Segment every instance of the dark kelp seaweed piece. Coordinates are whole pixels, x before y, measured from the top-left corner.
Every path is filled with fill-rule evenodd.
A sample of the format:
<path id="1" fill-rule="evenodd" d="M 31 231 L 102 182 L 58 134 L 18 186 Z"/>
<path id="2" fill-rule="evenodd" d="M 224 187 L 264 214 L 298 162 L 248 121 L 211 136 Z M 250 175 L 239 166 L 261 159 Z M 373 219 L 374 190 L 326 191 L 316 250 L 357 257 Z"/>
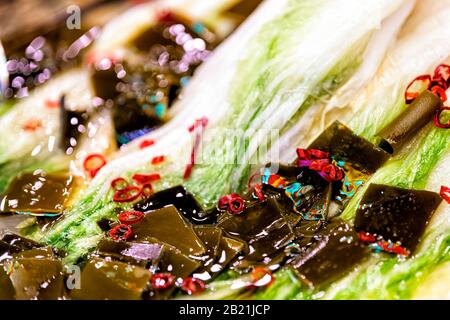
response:
<path id="1" fill-rule="evenodd" d="M 11 300 L 15 299 L 15 291 L 11 281 L 5 269 L 3 264 L 0 264 L 0 300 Z"/>
<path id="2" fill-rule="evenodd" d="M 242 255 L 238 256 L 232 263 L 229 268 L 238 272 L 248 272 L 254 268 L 258 268 L 258 267 L 271 269 L 269 270 L 274 271 L 279 269 L 283 265 L 284 265 L 287 257 L 284 248 L 283 248 L 258 261 L 250 260 L 246 259 L 246 257 Z"/>
<path id="3" fill-rule="evenodd" d="M 276 166 L 269 164 L 266 168 L 262 177 L 263 189 L 266 193 L 274 194 L 279 193 L 278 202 L 286 211 L 291 213 L 289 219 L 294 226 L 301 218 L 308 220 L 322 220 L 326 218 L 328 211 L 328 206 L 331 199 L 332 185 L 325 180 L 316 172 L 307 168 L 277 164 Z"/>
<path id="4" fill-rule="evenodd" d="M 55 259 L 56 257 L 53 251 L 50 247 L 42 247 L 40 248 L 35 248 L 28 250 L 22 251 L 15 254 L 14 253 L 14 258 L 24 258 L 45 259 Z"/>
<path id="5" fill-rule="evenodd" d="M 240 22 L 242 22 L 259 6 L 262 1 L 263 0 L 247 0 L 245 1 L 240 1 L 229 9 L 228 8 L 227 13 L 231 14 L 232 16 L 237 18 Z"/>
<path id="6" fill-rule="evenodd" d="M 155 117 L 149 117 L 140 105 L 135 101 L 128 101 L 122 102 L 119 98 L 113 109 L 113 120 L 116 133 L 116 138 L 119 145 L 125 144 L 136 138 L 141 136 L 151 131 L 152 128 L 163 124 L 162 120 Z"/>
<path id="7" fill-rule="evenodd" d="M 310 221 L 323 220 L 327 219 L 332 192 L 332 186 L 330 182 L 324 189 L 320 190 L 316 190 L 316 192 L 312 192 L 310 196 L 306 198 L 308 202 L 303 204 L 297 210 L 301 213 L 303 221 L 304 220 Z"/>
<path id="8" fill-rule="evenodd" d="M 93 89 L 95 96 L 102 98 L 104 100 L 113 99 L 117 97 L 119 93 L 116 89 L 116 87 L 119 82 L 116 71 L 112 67 L 105 70 L 100 70 L 96 68 L 91 68 L 91 76 L 90 78 Z"/>
<path id="9" fill-rule="evenodd" d="M 291 200 L 284 194 L 283 190 L 275 188 L 271 186 L 267 185 L 263 185 L 262 188 L 265 197 L 273 199 L 278 205 L 281 209 L 287 221 L 292 228 L 301 221 L 301 217 L 298 213 L 293 210 L 293 204 Z M 251 203 L 255 203 L 256 202 L 253 196 L 251 195 L 245 199 Z M 225 213 L 220 221 L 221 221 L 228 217 Z M 250 191 L 253 193 L 253 190 Z"/>
<path id="10" fill-rule="evenodd" d="M 88 119 L 88 115 L 84 112 L 68 110 L 65 103 L 65 96 L 62 96 L 60 100 L 60 118 L 61 122 L 60 139 L 60 147 L 65 153 L 68 148 L 75 148 L 77 144 L 78 139 L 81 135 L 81 131 L 79 130 L 79 126 L 84 126 Z"/>
<path id="11" fill-rule="evenodd" d="M 6 243 L 10 246 L 11 250 L 12 253 L 16 253 L 21 251 L 28 250 L 35 248 L 41 247 L 41 245 L 36 242 L 16 234 L 15 233 L 7 232 L 0 237 L 0 240 Z"/>
<path id="12" fill-rule="evenodd" d="M 104 258 L 109 257 L 124 262 L 132 263 L 144 267 L 153 261 L 158 261 L 161 255 L 163 249 L 163 245 L 155 243 L 130 242 L 109 240 L 101 240 L 97 247 L 96 254 Z"/>
<path id="13" fill-rule="evenodd" d="M 195 232 L 206 248 L 206 252 L 203 256 L 195 257 L 191 257 L 197 261 L 201 261 L 204 266 L 209 266 L 218 254 L 218 250 L 222 236 L 222 229 L 212 226 L 195 226 L 194 229 Z"/>
<path id="14" fill-rule="evenodd" d="M 210 265 L 206 266 L 202 266 L 197 270 L 193 276 L 204 281 L 210 281 L 226 268 L 235 257 L 244 249 L 246 245 L 244 242 L 228 237 L 222 236 L 219 244 L 218 253 L 214 261 Z"/>
<path id="15" fill-rule="evenodd" d="M 330 232 L 322 236 L 305 252 L 292 261 L 291 265 L 295 272 L 303 282 L 312 288 L 316 288 L 334 281 L 351 272 L 357 264 L 363 262 L 365 258 L 369 256 L 370 251 L 368 247 L 359 241 L 358 234 L 348 224 L 343 224 L 335 228 Z"/>
<path id="16" fill-rule="evenodd" d="M 176 279 L 180 280 L 191 275 L 193 272 L 201 266 L 201 263 L 185 255 L 179 250 L 173 247 L 165 245 L 158 263 L 156 271 L 158 273 L 171 273 Z"/>
<path id="17" fill-rule="evenodd" d="M 34 299 L 45 300 L 54 300 L 62 297 L 64 292 L 63 264 L 60 260 L 49 258 L 44 258 L 38 254 L 34 259 L 32 253 L 25 258 L 14 258 L 8 262 L 8 267 L 10 271 L 10 278 L 15 290 L 17 300 L 30 300 Z"/>
<path id="18" fill-rule="evenodd" d="M 206 250 L 204 245 L 195 233 L 192 228 L 183 218 L 177 209 L 173 206 L 169 206 L 153 211 L 147 212 L 144 218 L 138 223 L 133 226 L 133 231 L 135 235 L 135 241 L 140 241 L 150 237 L 157 239 L 161 242 L 166 243 L 176 248 L 186 255 L 194 255 L 198 256 L 204 254 Z"/>
<path id="19" fill-rule="evenodd" d="M 107 259 L 93 258 L 86 265 L 82 271 L 80 289 L 73 289 L 70 293 L 71 298 L 77 300 L 137 300 L 142 299 L 142 294 L 146 289 L 151 277 L 151 273 L 145 269 L 140 267 L 117 261 L 108 261 Z"/>
<path id="20" fill-rule="evenodd" d="M 347 127 L 340 122 L 336 121 L 321 134 L 307 149 L 318 149 L 323 151 L 330 152 L 332 157 L 336 160 L 341 161 L 348 162 L 358 170 L 369 173 L 373 173 L 383 165 L 387 161 L 390 156 L 388 153 L 364 139 L 358 136 Z"/>
<path id="21" fill-rule="evenodd" d="M 383 139 L 379 146 L 391 154 L 392 154 L 397 152 L 409 139 L 426 125 L 431 122 L 438 109 L 442 106 L 442 100 L 434 94 L 428 90 L 426 90 L 420 94 L 408 108 L 387 126 L 376 135 Z"/>
<path id="22" fill-rule="evenodd" d="M 217 214 L 212 213 L 207 215 L 203 211 L 201 207 L 192 195 L 187 192 L 185 188 L 181 186 L 171 188 L 156 193 L 135 205 L 134 209 L 139 211 L 146 212 L 162 208 L 171 205 L 177 208 L 186 219 L 193 224 L 214 224 L 217 220 Z"/>
<path id="23" fill-rule="evenodd" d="M 105 232 L 109 231 L 112 227 L 112 225 L 116 222 L 111 220 L 103 218 L 97 222 L 97 226 L 104 232 Z"/>
<path id="24" fill-rule="evenodd" d="M 5 253 L 6 254 L 10 253 L 11 246 L 7 243 L 1 240 L 0 241 L 0 262 L 2 261 L 2 257 Z"/>
<path id="25" fill-rule="evenodd" d="M 168 273 L 175 277 L 175 281 L 179 284 L 181 284 L 184 278 L 188 277 L 196 270 L 201 266 L 201 263 L 185 255 L 175 248 L 168 245 L 164 245 L 164 248 L 160 258 L 157 264 L 153 269 L 154 273 Z M 175 290 L 175 287 L 171 287 L 163 290 L 152 290 L 149 294 L 148 298 L 158 300 L 168 299 L 172 294 Z"/>
<path id="26" fill-rule="evenodd" d="M 442 200 L 439 194 L 433 192 L 418 190 L 411 190 L 395 187 L 383 185 L 371 184 L 364 195 L 356 214 L 355 223 L 356 230 L 366 232 L 383 237 L 384 240 L 398 243 L 403 247 L 412 252 L 416 247 L 421 237 L 430 218 Z"/>
<path id="27" fill-rule="evenodd" d="M 218 224 L 220 227 L 231 236 L 244 241 L 248 244 L 248 249 L 246 253 L 245 258 L 250 261 L 259 261 L 269 256 L 284 246 L 295 237 L 291 227 L 290 227 L 281 210 L 274 199 L 270 198 L 263 202 L 256 203 L 249 207 L 240 215 L 230 215 Z"/>
<path id="28" fill-rule="evenodd" d="M 299 225 L 294 228 L 294 232 L 296 236 L 294 242 L 300 246 L 300 248 L 305 248 L 310 246 L 316 240 L 320 230 L 322 229 L 325 223 L 322 221 L 302 221 Z"/>
<path id="29" fill-rule="evenodd" d="M 278 164 L 278 169 L 275 173 L 280 175 L 284 177 L 293 178 L 304 185 L 311 185 L 317 187 L 324 187 L 329 183 L 325 180 L 315 171 L 305 167 L 299 167 L 295 165 Z"/>
<path id="30" fill-rule="evenodd" d="M 1 212 L 29 213 L 46 215 L 50 214 L 54 215 L 61 214 L 65 207 L 65 204 L 69 196 L 73 179 L 69 176 L 61 174 L 48 174 L 41 171 L 37 171 L 33 173 L 25 173 L 18 176 L 10 183 L 1 202 L 0 211 Z"/>
<path id="31" fill-rule="evenodd" d="M 285 248 L 284 252 L 287 258 L 287 263 L 290 263 L 294 260 L 301 254 L 305 252 L 324 237 L 328 234 L 335 228 L 341 225 L 342 222 L 338 219 L 334 220 L 308 221 L 303 221 L 293 229 L 296 236 L 295 240 L 294 240 Z"/>

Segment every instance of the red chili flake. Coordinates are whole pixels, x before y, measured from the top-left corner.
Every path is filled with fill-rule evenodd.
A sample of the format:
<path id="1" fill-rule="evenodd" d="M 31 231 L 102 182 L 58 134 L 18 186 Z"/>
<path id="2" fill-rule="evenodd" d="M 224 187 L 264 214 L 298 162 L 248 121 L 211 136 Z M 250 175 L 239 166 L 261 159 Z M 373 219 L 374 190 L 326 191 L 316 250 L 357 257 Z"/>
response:
<path id="1" fill-rule="evenodd" d="M 235 214 L 239 214 L 243 212 L 245 209 L 245 203 L 243 199 L 237 194 L 231 194 L 229 195 L 223 196 L 223 197 L 219 199 L 218 207 L 222 210 L 227 210 L 231 213 Z"/>
<path id="2" fill-rule="evenodd" d="M 94 178 L 98 172 L 107 162 L 103 155 L 99 154 L 91 154 L 85 158 L 83 165 L 84 169 L 90 173 L 91 178 Z"/>
<path id="3" fill-rule="evenodd" d="M 200 119 L 195 120 L 194 124 L 189 127 L 188 130 L 189 132 L 193 132 L 197 127 L 203 127 L 203 128 L 207 126 L 209 121 L 207 117 L 203 117 Z"/>
<path id="4" fill-rule="evenodd" d="M 189 278 L 184 279 L 181 285 L 181 289 L 189 295 L 192 295 L 200 293 L 204 291 L 206 287 L 204 282 L 202 280 L 195 278 L 191 277 L 187 277 Z"/>
<path id="5" fill-rule="evenodd" d="M 254 188 L 254 196 L 260 201 L 264 201 L 265 198 L 263 193 L 262 191 L 261 184 L 256 184 Z"/>
<path id="6" fill-rule="evenodd" d="M 335 182 L 340 181 L 344 178 L 344 174 L 343 170 L 335 165 L 331 164 L 322 169 L 319 173 L 323 178 L 329 182 Z"/>
<path id="7" fill-rule="evenodd" d="M 151 283 L 152 287 L 158 290 L 164 290 L 170 287 L 174 284 L 174 276 L 168 273 L 157 273 L 159 274 L 154 274 L 151 279 Z"/>
<path id="8" fill-rule="evenodd" d="M 422 92 L 430 87 L 431 83 L 432 80 L 430 75 L 421 75 L 414 79 L 407 87 L 405 91 L 405 100 L 406 104 L 409 104 L 413 102 Z"/>
<path id="9" fill-rule="evenodd" d="M 155 144 L 155 141 L 153 140 L 144 140 L 139 144 L 139 148 L 142 149 L 146 148 Z"/>
<path id="10" fill-rule="evenodd" d="M 151 161 L 151 164 L 154 165 L 160 164 L 161 163 L 165 161 L 165 156 L 158 156 L 154 157 Z"/>
<path id="11" fill-rule="evenodd" d="M 435 69 L 434 74 L 434 78 L 438 79 L 442 79 L 446 82 L 448 82 L 450 79 L 450 66 L 445 64 L 441 64 Z"/>
<path id="12" fill-rule="evenodd" d="M 114 179 L 111 183 L 111 187 L 115 190 L 121 190 L 128 186 L 129 185 L 127 180 L 121 177 Z"/>
<path id="13" fill-rule="evenodd" d="M 330 153 L 315 149 L 308 150 L 300 148 L 297 149 L 298 161 L 298 167 L 309 167 L 311 170 L 320 171 L 326 166 L 330 164 Z"/>
<path id="14" fill-rule="evenodd" d="M 140 187 L 134 186 L 129 186 L 117 191 L 114 195 L 113 200 L 116 202 L 130 202 L 135 200 L 140 196 L 142 191 Z"/>
<path id="15" fill-rule="evenodd" d="M 447 101 L 447 97 L 446 94 L 445 89 L 444 89 L 439 86 L 435 85 L 430 90 L 432 93 L 442 100 L 442 102 L 446 102 Z"/>
<path id="16" fill-rule="evenodd" d="M 439 78 L 433 78 L 431 84 L 430 83 L 430 88 L 437 86 L 443 89 L 444 91 L 448 89 L 448 84 L 443 79 Z"/>
<path id="17" fill-rule="evenodd" d="M 443 107 L 439 109 L 434 118 L 434 122 L 437 127 L 446 129 L 450 128 L 450 121 L 449 121 L 446 123 L 442 123 L 440 119 L 441 116 L 444 111 L 450 111 L 450 107 Z"/>
<path id="18" fill-rule="evenodd" d="M 386 252 L 392 253 L 404 256 L 409 256 L 410 252 L 409 254 L 408 250 L 400 246 L 401 245 L 393 244 L 392 242 L 384 241 L 379 241 L 378 243 L 377 241 L 377 246 L 382 250 Z"/>
<path id="19" fill-rule="evenodd" d="M 306 166 L 305 163 L 309 163 L 309 169 L 317 171 L 321 171 L 322 170 L 326 167 L 330 165 L 330 160 L 328 159 L 321 159 L 319 160 L 300 160 L 298 163 L 300 167 Z"/>
<path id="20" fill-rule="evenodd" d="M 448 203 L 450 204 L 450 188 L 446 186 L 441 186 L 440 194 L 443 199 Z"/>
<path id="21" fill-rule="evenodd" d="M 364 242 L 372 243 L 376 241 L 376 236 L 369 233 L 367 233 L 362 231 L 358 233 L 359 237 L 360 240 Z"/>
<path id="22" fill-rule="evenodd" d="M 331 163 L 330 158 L 330 153 L 315 149 L 307 150 L 299 148 L 297 149 L 298 161 L 297 165 L 300 167 L 307 167 L 312 170 L 317 171 L 323 178 L 329 182 L 335 182 L 339 181 L 343 179 L 345 174 L 343 170 L 337 166 Z"/>
<path id="23" fill-rule="evenodd" d="M 297 148 L 297 154 L 299 159 L 305 160 L 316 159 L 320 159 L 329 158 L 330 156 L 330 154 L 321 150 L 316 149 L 312 149 L 308 150 L 300 148 Z"/>
<path id="24" fill-rule="evenodd" d="M 119 219 L 121 223 L 127 225 L 131 225 L 140 222 L 144 217 L 144 213 L 143 213 L 139 211 L 128 211 L 124 212 L 119 215 Z"/>
<path id="25" fill-rule="evenodd" d="M 186 165 L 185 171 L 183 177 L 184 180 L 188 179 L 191 175 L 194 166 L 196 162 L 196 155 L 201 142 L 202 135 L 203 129 L 207 126 L 208 122 L 208 118 L 204 117 L 200 119 L 197 119 L 191 127 L 188 128 L 189 132 L 194 132 L 194 142 L 193 147 L 191 152 L 190 163 Z"/>
<path id="26" fill-rule="evenodd" d="M 279 188 L 283 188 L 285 187 L 287 183 L 286 179 L 279 175 L 275 174 L 272 174 L 268 177 L 267 182 L 268 184 L 275 187 Z"/>
<path id="27" fill-rule="evenodd" d="M 194 165 L 193 163 L 188 163 L 190 164 L 187 164 L 183 175 L 183 179 L 185 180 L 189 179 L 190 175 L 191 176 Z M 192 156 L 191 154 L 191 158 L 192 160 Z"/>
<path id="28" fill-rule="evenodd" d="M 114 240 L 117 241 L 127 240 L 132 237 L 133 233 L 132 227 L 128 225 L 124 224 L 121 224 L 111 229 L 109 232 L 110 237 Z"/>
<path id="29" fill-rule="evenodd" d="M 48 99 L 46 100 L 45 101 L 45 105 L 46 107 L 51 109 L 58 108 L 59 108 L 60 104 L 60 101 L 56 100 L 52 100 Z"/>
<path id="30" fill-rule="evenodd" d="M 251 287 L 266 287 L 273 283 L 273 275 L 271 271 L 265 268 L 259 267 L 255 268 L 254 268 L 251 275 L 252 281 Z"/>
<path id="31" fill-rule="evenodd" d="M 147 198 L 153 194 L 153 188 L 151 184 L 144 184 L 141 189 L 141 194 L 143 198 Z"/>
<path id="32" fill-rule="evenodd" d="M 175 19 L 174 15 L 171 11 L 167 10 L 163 10 L 157 13 L 157 20 L 160 22 L 170 22 L 175 21 Z"/>
<path id="33" fill-rule="evenodd" d="M 29 119 L 29 120 L 25 122 L 22 126 L 22 129 L 26 131 L 36 131 L 37 129 L 42 127 L 42 123 L 40 120 L 36 119 Z"/>
<path id="34" fill-rule="evenodd" d="M 143 174 L 137 173 L 133 175 L 132 178 L 135 182 L 135 183 L 143 185 L 144 184 L 146 184 L 160 180 L 161 178 L 159 173 Z"/>

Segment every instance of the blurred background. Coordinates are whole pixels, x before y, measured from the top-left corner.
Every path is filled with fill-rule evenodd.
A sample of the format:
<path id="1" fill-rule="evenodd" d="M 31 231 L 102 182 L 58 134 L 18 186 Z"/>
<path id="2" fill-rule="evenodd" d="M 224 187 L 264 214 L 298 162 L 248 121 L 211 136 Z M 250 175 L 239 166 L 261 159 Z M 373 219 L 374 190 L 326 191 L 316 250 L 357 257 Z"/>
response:
<path id="1" fill-rule="evenodd" d="M 174 4 L 179 7 L 185 7 L 186 11 L 190 11 L 190 6 L 198 8 L 202 6 L 223 6 L 220 18 L 221 23 L 217 23 L 214 27 L 221 30 L 215 30 L 224 37 L 228 34 L 248 16 L 259 4 L 262 0 L 158 0 L 9 0 L 1 0 L 0 5 L 0 87 L 1 99 L 21 98 L 27 96 L 30 90 L 46 82 L 53 75 L 62 70 L 66 70 L 81 63 L 83 55 L 92 44 L 100 35 L 102 27 L 115 18 L 134 6 L 152 2 Z M 214 22 L 218 21 L 218 17 L 214 17 Z"/>

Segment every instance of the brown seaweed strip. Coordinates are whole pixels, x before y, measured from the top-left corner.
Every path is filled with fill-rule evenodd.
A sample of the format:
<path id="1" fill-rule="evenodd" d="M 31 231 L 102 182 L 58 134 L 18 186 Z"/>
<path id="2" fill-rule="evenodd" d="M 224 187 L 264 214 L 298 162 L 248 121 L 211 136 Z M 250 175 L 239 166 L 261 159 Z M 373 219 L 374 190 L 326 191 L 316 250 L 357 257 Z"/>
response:
<path id="1" fill-rule="evenodd" d="M 420 240 L 431 217 L 442 200 L 438 193 L 420 190 L 412 190 L 384 185 L 371 184 L 364 195 L 357 212 L 354 225 L 356 230 L 370 233 L 376 236 L 380 236 L 385 240 L 400 244 L 411 252 L 413 252 Z"/>
<path id="2" fill-rule="evenodd" d="M 389 153 L 395 153 L 416 133 L 432 120 L 436 112 L 442 105 L 442 101 L 436 96 L 428 90 L 426 90 L 401 114 L 386 127 L 376 135 L 382 139 L 379 146 Z"/>
<path id="3" fill-rule="evenodd" d="M 330 152 L 335 160 L 349 162 L 354 168 L 360 171 L 372 174 L 376 171 L 389 159 L 390 155 L 382 149 L 374 145 L 370 142 L 361 137 L 357 136 L 353 131 L 338 121 L 336 121 L 321 134 L 307 149 L 318 149 L 323 151 Z"/>
<path id="4" fill-rule="evenodd" d="M 358 239 L 358 235 L 353 228 L 346 224 L 342 223 L 322 236 L 307 250 L 290 263 L 292 268 L 301 281 L 311 288 L 317 288 L 330 283 L 352 272 L 356 267 L 359 264 L 369 257 L 369 249 Z"/>
<path id="5" fill-rule="evenodd" d="M 13 300 L 15 297 L 15 291 L 11 281 L 5 269 L 3 264 L 0 264 L 0 300 Z"/>

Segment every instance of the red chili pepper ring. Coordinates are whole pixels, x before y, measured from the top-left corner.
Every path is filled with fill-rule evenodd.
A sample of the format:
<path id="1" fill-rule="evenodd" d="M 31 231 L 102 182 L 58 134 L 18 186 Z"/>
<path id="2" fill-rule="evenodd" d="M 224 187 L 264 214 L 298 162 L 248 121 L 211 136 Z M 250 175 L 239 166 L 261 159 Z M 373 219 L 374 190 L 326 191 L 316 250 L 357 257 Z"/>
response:
<path id="1" fill-rule="evenodd" d="M 436 79 L 441 79 L 446 82 L 448 82 L 450 79 L 450 66 L 445 64 L 442 64 L 435 68 L 434 77 Z"/>
<path id="2" fill-rule="evenodd" d="M 127 180 L 123 178 L 120 177 L 115 179 L 111 181 L 111 187 L 115 190 L 121 190 L 125 188 L 129 185 Z"/>
<path id="3" fill-rule="evenodd" d="M 201 280 L 196 278 L 191 277 L 187 277 L 189 278 L 184 279 L 181 285 L 181 289 L 189 295 L 192 295 L 200 293 L 204 291 L 206 286 L 205 287 L 205 283 Z"/>
<path id="4" fill-rule="evenodd" d="M 405 100 L 406 104 L 410 104 L 411 103 L 425 90 L 429 88 L 432 81 L 431 76 L 429 75 L 421 75 L 423 76 L 419 76 L 412 81 L 407 87 L 405 91 Z"/>
<path id="5" fill-rule="evenodd" d="M 85 170 L 89 172 L 91 178 L 95 177 L 95 176 L 98 172 L 107 162 L 104 156 L 100 154 L 91 154 L 86 157 L 83 163 L 83 166 Z"/>
<path id="6" fill-rule="evenodd" d="M 133 175 L 132 178 L 137 184 L 145 184 L 157 181 L 161 179 L 161 177 L 159 173 L 155 173 L 145 174 L 137 173 Z"/>
<path id="7" fill-rule="evenodd" d="M 116 241 L 127 240 L 133 235 L 133 231 L 131 226 L 125 224 L 121 224 L 109 230 L 109 234 L 112 239 Z"/>
<path id="8" fill-rule="evenodd" d="M 446 129 L 450 128 L 450 121 L 445 124 L 443 123 L 441 123 L 440 118 L 443 112 L 448 111 L 450 111 L 450 107 L 443 107 L 439 109 L 434 118 L 434 122 L 437 127 Z"/>
<path id="9" fill-rule="evenodd" d="M 128 186 L 124 188 L 117 191 L 114 195 L 113 200 L 116 202 L 130 202 L 135 200 L 140 196 L 142 189 L 136 186 Z"/>
<path id="10" fill-rule="evenodd" d="M 446 92 L 445 89 L 440 86 L 436 85 L 435 84 L 430 90 L 432 93 L 442 100 L 442 102 L 446 102 L 447 100 Z"/>
<path id="11" fill-rule="evenodd" d="M 143 198 L 147 198 L 152 195 L 154 191 L 152 185 L 150 184 L 146 184 L 142 186 L 141 190 L 141 194 Z"/>
<path id="12" fill-rule="evenodd" d="M 119 219 L 121 223 L 127 225 L 131 225 L 140 222 L 144 217 L 144 213 L 143 213 L 139 211 L 128 211 L 124 212 L 119 215 Z"/>
<path id="13" fill-rule="evenodd" d="M 450 188 L 446 186 L 441 186 L 440 194 L 443 199 L 448 203 L 450 204 Z"/>
<path id="14" fill-rule="evenodd" d="M 164 290 L 172 286 L 174 282 L 174 276 L 168 273 L 160 273 L 158 274 L 154 274 L 151 279 L 151 284 L 153 288 L 160 290 Z"/>
<path id="15" fill-rule="evenodd" d="M 262 188 L 261 184 L 256 184 L 254 188 L 254 191 L 253 196 L 259 200 L 260 201 L 264 201 L 265 198 L 263 192 L 262 193 Z"/>
<path id="16" fill-rule="evenodd" d="M 254 269 L 253 270 L 251 275 L 252 279 L 252 286 L 259 287 L 265 286 L 269 286 L 273 281 L 273 276 L 271 271 L 265 268 L 258 267 Z"/>
<path id="17" fill-rule="evenodd" d="M 238 214 L 242 213 L 245 209 L 245 203 L 243 199 L 237 194 L 231 194 L 229 195 L 223 196 L 219 201 L 218 205 L 219 209 L 223 210 L 227 209 L 230 213 L 237 214 Z"/>

